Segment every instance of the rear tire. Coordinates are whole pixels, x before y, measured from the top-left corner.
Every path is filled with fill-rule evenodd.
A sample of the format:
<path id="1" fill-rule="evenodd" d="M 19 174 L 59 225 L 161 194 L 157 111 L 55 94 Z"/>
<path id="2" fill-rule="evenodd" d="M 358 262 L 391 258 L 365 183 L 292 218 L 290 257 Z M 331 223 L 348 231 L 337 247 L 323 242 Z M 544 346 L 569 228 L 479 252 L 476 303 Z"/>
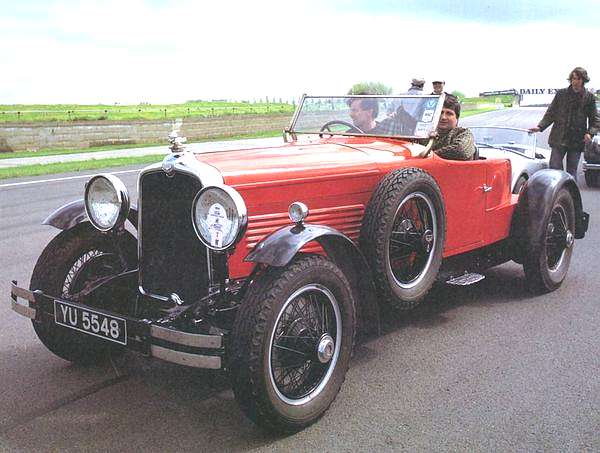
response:
<path id="1" fill-rule="evenodd" d="M 558 193 L 546 220 L 542 238 L 538 238 L 539 247 L 530 247 L 526 254 L 523 264 L 527 284 L 530 290 L 535 293 L 545 293 L 553 291 L 560 287 L 568 271 L 574 245 L 575 213 L 574 203 L 570 192 L 563 188 Z"/>
<path id="2" fill-rule="evenodd" d="M 313 423 L 321 417 L 335 399 L 344 381 L 352 353 L 356 324 L 354 300 L 350 284 L 340 269 L 330 260 L 318 255 L 299 255 L 287 267 L 269 269 L 255 280 L 244 297 L 235 319 L 232 337 L 232 357 L 230 363 L 233 390 L 243 412 L 265 430 L 277 432 L 295 432 Z"/>
<path id="3" fill-rule="evenodd" d="M 34 268 L 30 284 L 30 290 L 41 290 L 47 295 L 69 300 L 72 294 L 83 288 L 85 284 L 97 278 L 116 274 L 125 270 L 115 254 L 115 246 L 111 237 L 101 233 L 88 223 L 83 223 L 70 230 L 64 231 L 55 236 L 41 254 Z M 54 307 L 37 307 L 45 312 L 42 321 L 32 321 L 35 332 L 44 345 L 54 354 L 70 362 L 87 365 L 103 360 L 110 354 L 123 352 L 124 348 L 113 343 L 95 338 L 55 324 L 53 317 Z M 137 258 L 135 237 L 131 236 L 126 253 L 129 268 L 133 267 Z"/>
<path id="4" fill-rule="evenodd" d="M 600 176 L 597 171 L 591 171 L 589 170 L 584 172 L 585 182 L 586 180 L 586 185 L 591 188 L 596 188 L 600 186 L 600 180 L 599 176 Z"/>

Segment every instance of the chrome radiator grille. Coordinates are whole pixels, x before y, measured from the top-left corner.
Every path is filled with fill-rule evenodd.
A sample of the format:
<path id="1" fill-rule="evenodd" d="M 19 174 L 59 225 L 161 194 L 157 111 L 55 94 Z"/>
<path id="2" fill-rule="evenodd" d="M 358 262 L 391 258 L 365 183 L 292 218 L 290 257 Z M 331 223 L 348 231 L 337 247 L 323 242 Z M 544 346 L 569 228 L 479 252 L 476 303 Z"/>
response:
<path id="1" fill-rule="evenodd" d="M 192 224 L 191 207 L 194 198 L 202 186 L 199 180 L 192 176 L 176 172 L 171 178 L 161 171 L 144 174 L 141 178 L 139 188 L 140 213 L 138 230 L 140 243 L 140 284 L 145 292 L 166 297 L 175 292 L 188 304 L 207 294 L 208 284 L 206 249 L 197 237 Z"/>

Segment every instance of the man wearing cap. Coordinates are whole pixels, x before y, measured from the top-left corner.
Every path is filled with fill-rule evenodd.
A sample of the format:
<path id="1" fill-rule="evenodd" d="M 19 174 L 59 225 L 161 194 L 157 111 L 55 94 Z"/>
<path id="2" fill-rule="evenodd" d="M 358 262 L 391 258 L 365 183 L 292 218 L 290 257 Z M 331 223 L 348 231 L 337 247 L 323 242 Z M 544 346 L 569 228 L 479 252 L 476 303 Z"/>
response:
<path id="1" fill-rule="evenodd" d="M 425 82 L 426 81 L 422 78 L 413 78 L 411 83 L 411 87 L 409 89 L 406 94 L 417 94 L 415 95 L 423 94 L 423 89 Z"/>
<path id="2" fill-rule="evenodd" d="M 434 141 L 431 149 L 434 153 L 443 158 L 454 160 L 472 160 L 475 154 L 476 149 L 473 134 L 469 129 L 457 126 L 460 115 L 460 104 L 457 98 L 451 94 L 446 96 L 437 129 L 432 135 Z"/>
<path id="3" fill-rule="evenodd" d="M 584 144 L 591 142 L 593 135 L 600 130 L 600 120 L 596 106 L 594 95 L 585 89 L 585 84 L 590 80 L 586 70 L 581 67 L 576 67 L 570 73 L 568 79 L 570 83 L 569 87 L 557 91 L 551 103 L 541 121 L 536 126 L 529 129 L 531 133 L 540 132 L 553 125 L 548 141 L 551 148 L 551 155 L 549 164 L 550 168 L 563 170 L 563 160 L 566 154 L 566 163 L 567 171 L 576 179 L 577 169 L 581 153 L 584 148 Z"/>
<path id="4" fill-rule="evenodd" d="M 441 95 L 442 93 L 447 94 L 444 90 L 445 81 L 439 79 L 432 81 L 433 90 L 432 95 Z"/>

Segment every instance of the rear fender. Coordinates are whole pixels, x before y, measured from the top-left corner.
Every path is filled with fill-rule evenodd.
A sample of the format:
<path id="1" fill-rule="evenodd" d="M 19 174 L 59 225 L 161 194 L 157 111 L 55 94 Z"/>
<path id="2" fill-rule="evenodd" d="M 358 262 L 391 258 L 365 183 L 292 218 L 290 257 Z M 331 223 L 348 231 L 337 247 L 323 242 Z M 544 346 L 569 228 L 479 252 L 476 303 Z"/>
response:
<path id="1" fill-rule="evenodd" d="M 262 241 L 246 256 L 245 261 L 279 267 L 287 265 L 302 248 L 311 241 L 315 241 L 319 243 L 327 255 L 344 273 L 353 287 L 353 291 L 356 296 L 359 336 L 363 338 L 369 336 L 378 335 L 380 331 L 380 323 L 379 308 L 375 295 L 375 288 L 369 267 L 361 251 L 346 235 L 332 228 L 326 226 L 310 224 L 300 225 L 291 225 L 280 229 L 268 236 Z"/>
<path id="2" fill-rule="evenodd" d="M 571 194 L 575 209 L 575 229 L 574 234 L 575 238 L 580 239 L 584 237 L 588 227 L 589 215 L 583 211 L 581 195 L 576 182 L 572 176 L 564 171 L 549 169 L 545 169 L 534 173 L 526 183 L 521 192 L 513 223 L 513 235 L 521 246 L 527 246 L 536 248 L 540 246 L 545 237 L 545 231 L 555 198 L 561 189 L 566 188 Z"/>
<path id="3" fill-rule="evenodd" d="M 49 225 L 61 230 L 68 230 L 83 222 L 88 222 L 89 220 L 85 210 L 84 200 L 80 199 L 69 203 L 62 206 L 56 210 L 41 223 L 44 225 Z M 138 211 L 136 206 L 132 205 L 129 210 L 128 219 L 136 230 L 137 226 Z"/>

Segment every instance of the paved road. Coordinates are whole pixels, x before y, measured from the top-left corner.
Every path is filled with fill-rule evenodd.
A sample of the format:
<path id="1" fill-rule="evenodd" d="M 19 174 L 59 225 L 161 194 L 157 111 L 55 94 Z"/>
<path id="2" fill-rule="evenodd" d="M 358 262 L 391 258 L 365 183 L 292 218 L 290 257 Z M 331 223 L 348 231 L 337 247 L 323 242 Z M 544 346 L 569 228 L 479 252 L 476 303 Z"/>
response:
<path id="1" fill-rule="evenodd" d="M 593 217 L 588 237 L 577 243 L 570 272 L 561 289 L 544 296 L 532 296 L 525 291 L 522 269 L 513 263 L 490 270 L 482 283 L 466 288 L 437 287 L 427 304 L 408 314 L 386 318 L 382 336 L 357 347 L 344 387 L 323 420 L 290 438 L 265 435 L 241 415 L 223 374 L 177 367 L 127 354 L 116 363 L 90 368 L 76 367 L 52 356 L 36 338 L 27 320 L 10 311 L 9 304 L 0 304 L 0 450 L 5 451 L 281 451 L 600 451 L 600 341 L 598 337 L 600 280 L 595 277 L 600 239 L 600 192 L 582 188 L 584 204 Z M 54 207 L 81 196 L 85 179 L 72 174 L 73 179 L 40 182 L 57 176 L 0 182 L 0 292 L 6 299 L 11 277 L 27 282 L 35 259 L 56 230 L 39 224 Z M 136 168 L 118 174 L 135 194 Z M 529 116 L 520 127 L 530 126 Z"/>

